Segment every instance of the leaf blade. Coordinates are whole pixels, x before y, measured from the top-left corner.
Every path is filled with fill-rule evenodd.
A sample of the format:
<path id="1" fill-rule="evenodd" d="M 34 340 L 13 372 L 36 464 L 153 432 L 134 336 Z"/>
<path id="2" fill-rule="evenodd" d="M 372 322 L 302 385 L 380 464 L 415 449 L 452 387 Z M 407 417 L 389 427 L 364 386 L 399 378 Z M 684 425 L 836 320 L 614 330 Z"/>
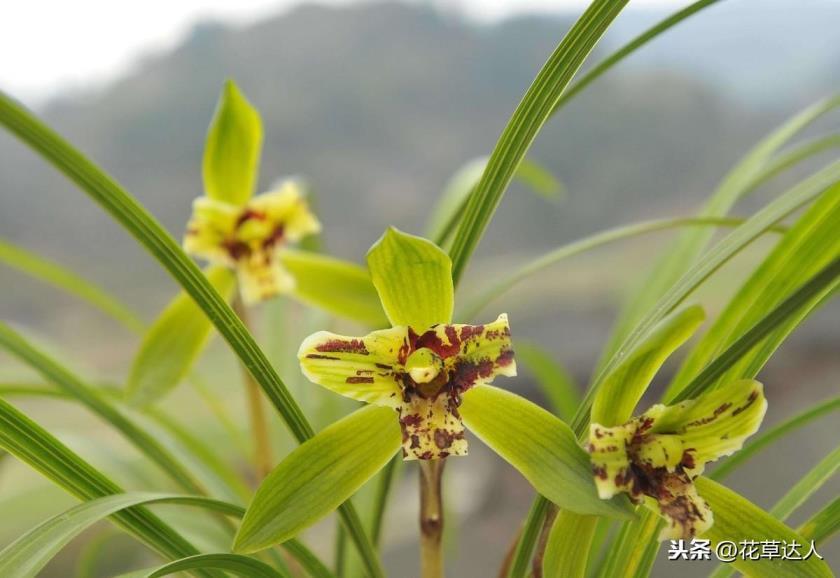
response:
<path id="1" fill-rule="evenodd" d="M 136 405 L 147 405 L 158 401 L 177 386 L 189 373 L 210 340 L 212 325 L 210 321 L 187 293 L 181 292 L 166 307 L 149 328 L 133 361 L 127 382 L 127 398 Z M 214 266 L 206 270 L 207 280 L 226 301 L 231 298 L 236 285 L 234 275 L 226 267 Z"/>
<path id="2" fill-rule="evenodd" d="M 395 454 L 401 443 L 401 436 L 395 413 L 391 408 L 366 406 L 330 426 L 291 452 L 262 483 L 247 510 L 233 546 L 234 551 L 248 553 L 257 551 L 287 540 L 326 515 L 351 496 Z"/>
<path id="3" fill-rule="evenodd" d="M 483 385 L 466 392 L 459 410 L 467 428 L 519 471 L 534 487 L 537 491 L 559 506 L 581 514 L 603 515 L 613 517 L 630 517 L 629 508 L 624 500 L 602 500 L 598 498 L 588 454 L 580 447 L 568 426 L 547 411 L 517 395 L 488 385 Z"/>

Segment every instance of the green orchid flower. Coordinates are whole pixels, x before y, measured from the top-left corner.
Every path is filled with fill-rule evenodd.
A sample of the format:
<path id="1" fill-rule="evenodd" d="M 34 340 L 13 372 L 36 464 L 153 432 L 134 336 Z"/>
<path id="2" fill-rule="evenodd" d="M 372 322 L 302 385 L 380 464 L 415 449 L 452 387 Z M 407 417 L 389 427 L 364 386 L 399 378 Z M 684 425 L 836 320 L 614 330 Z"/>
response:
<path id="1" fill-rule="evenodd" d="M 207 197 L 196 198 L 193 205 L 193 214 L 188 224 L 183 243 L 186 252 L 214 264 L 224 265 L 236 270 L 240 292 L 245 303 L 251 304 L 291 292 L 295 285 L 295 279 L 285 270 L 280 259 L 282 250 L 288 245 L 299 241 L 305 236 L 318 233 L 322 227 L 310 210 L 301 186 L 296 181 L 286 181 L 276 190 L 255 196 L 242 206 Z"/>
<path id="2" fill-rule="evenodd" d="M 759 429 L 767 407 L 762 384 L 752 380 L 741 380 L 706 393 L 695 399 L 670 406 L 658 404 L 620 426 L 608 427 L 593 422 L 590 426 L 588 445 L 596 484 L 600 498 L 608 499 L 619 493 L 626 493 L 633 502 L 643 504 L 666 520 L 667 524 L 660 535 L 660 539 L 687 539 L 706 532 L 714 523 L 713 512 L 697 490 L 694 481 L 704 470 L 706 464 L 733 453 L 741 448 L 745 440 Z"/>
<path id="3" fill-rule="evenodd" d="M 419 460 L 421 468 L 433 468 L 443 458 L 467 455 L 470 432 L 510 463 L 543 495 L 562 507 L 578 513 L 628 518 L 632 509 L 626 498 L 606 501 L 599 498 L 585 449 L 581 448 L 570 428 L 555 416 L 522 397 L 489 385 L 496 377 L 517 375 L 509 321 L 505 313 L 485 325 L 453 324 L 454 290 L 449 256 L 432 242 L 391 229 L 369 250 L 367 261 L 371 278 L 391 327 L 355 337 L 319 331 L 304 340 L 298 353 L 302 371 L 312 382 L 367 405 L 328 427 L 290 453 L 263 482 L 248 509 L 234 546 L 237 551 L 252 552 L 286 540 L 326 515 L 351 496 L 399 451 L 405 460 Z"/>
<path id="4" fill-rule="evenodd" d="M 326 332 L 315 333 L 304 341 L 298 354 L 304 375 L 311 381 L 347 397 L 372 404 L 393 408 L 397 411 L 402 434 L 402 451 L 405 459 L 437 459 L 468 454 L 464 426 L 458 409 L 463 395 L 474 387 L 489 383 L 497 376 L 516 376 L 516 367 L 507 316 L 503 313 L 494 322 L 484 325 L 463 325 L 443 323 L 424 328 L 401 326 L 373 332 L 363 337 L 348 337 Z"/>

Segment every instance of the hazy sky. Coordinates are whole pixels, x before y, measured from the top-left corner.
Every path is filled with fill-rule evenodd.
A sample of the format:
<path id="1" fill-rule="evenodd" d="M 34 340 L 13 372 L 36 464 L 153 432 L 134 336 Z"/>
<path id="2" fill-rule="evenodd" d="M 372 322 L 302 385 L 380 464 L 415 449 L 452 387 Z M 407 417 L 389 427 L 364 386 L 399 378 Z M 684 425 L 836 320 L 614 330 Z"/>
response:
<path id="1" fill-rule="evenodd" d="M 302 2 L 301 0 L 18 0 L 5 4 L 0 22 L 0 88 L 27 100 L 40 100 L 63 88 L 81 87 L 100 82 L 118 73 L 146 52 L 163 49 L 176 43 L 196 20 L 211 18 L 244 24 L 266 15 L 278 13 Z M 587 0 L 431 0 L 436 5 L 455 6 L 477 18 L 494 19 L 518 12 L 582 9 Z M 631 5 L 681 5 L 681 0 L 631 0 Z M 355 0 L 320 0 L 320 3 L 345 4 Z"/>

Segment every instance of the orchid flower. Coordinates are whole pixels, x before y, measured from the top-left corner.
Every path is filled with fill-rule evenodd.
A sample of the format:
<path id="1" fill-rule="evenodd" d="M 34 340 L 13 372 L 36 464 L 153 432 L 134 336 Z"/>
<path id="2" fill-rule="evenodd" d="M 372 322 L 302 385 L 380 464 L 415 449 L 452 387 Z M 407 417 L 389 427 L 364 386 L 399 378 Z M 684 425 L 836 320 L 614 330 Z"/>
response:
<path id="1" fill-rule="evenodd" d="M 706 464 L 733 453 L 741 448 L 745 439 L 758 430 L 767 407 L 762 384 L 752 380 L 740 380 L 706 393 L 695 399 L 669 406 L 658 404 L 622 425 L 607 427 L 593 422 L 590 426 L 588 445 L 597 489 L 601 498 L 608 499 L 619 493 L 626 493 L 634 503 L 642 503 L 665 519 L 667 523 L 659 539 L 688 539 L 707 531 L 713 524 L 713 512 L 694 486 L 694 481 L 704 470 Z"/>
<path id="2" fill-rule="evenodd" d="M 289 293 L 294 287 L 295 279 L 282 267 L 280 254 L 284 247 L 320 230 L 320 224 L 311 211 L 298 183 L 286 180 L 277 190 L 255 196 L 242 206 L 207 197 L 200 197 L 193 202 L 193 214 L 188 224 L 183 244 L 186 252 L 215 264 L 220 264 L 235 269 L 243 301 L 247 304 L 259 302 L 281 294 Z"/>

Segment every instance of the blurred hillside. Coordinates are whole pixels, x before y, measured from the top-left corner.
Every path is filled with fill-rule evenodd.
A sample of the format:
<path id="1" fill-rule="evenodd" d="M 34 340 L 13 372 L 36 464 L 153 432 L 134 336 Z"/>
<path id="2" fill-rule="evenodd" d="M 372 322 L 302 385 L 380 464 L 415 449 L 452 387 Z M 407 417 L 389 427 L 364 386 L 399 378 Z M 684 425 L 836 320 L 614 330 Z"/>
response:
<path id="1" fill-rule="evenodd" d="M 174 51 L 147 56 L 131 72 L 99 91 L 56 99 L 40 111 L 49 122 L 113 174 L 179 237 L 193 198 L 201 192 L 200 161 L 205 131 L 224 78 L 235 78 L 263 114 L 266 136 L 261 186 L 290 173 L 305 175 L 315 188 L 330 250 L 357 261 L 388 223 L 417 233 L 447 178 L 464 162 L 489 152 L 522 93 L 571 22 L 571 17 L 522 17 L 488 25 L 414 5 L 375 3 L 341 8 L 306 6 L 246 28 L 231 28 L 219 23 L 203 23 Z M 732 1 L 710 8 L 638 54 L 568 106 L 542 133 L 532 155 L 566 183 L 570 197 L 557 207 L 517 191 L 509 195 L 478 256 L 530 254 L 600 228 L 635 219 L 688 212 L 704 197 L 734 160 L 765 131 L 803 105 L 828 93 L 832 70 L 840 73 L 840 51 L 832 24 L 840 17 L 839 4 L 811 0 L 795 7 L 775 0 L 759 3 Z M 5 133 L 0 138 L 0 234 L 95 278 L 151 313 L 172 292 L 173 285 L 118 227 L 62 178 Z M 15 283 L 4 283 L 0 312 L 6 318 L 52 322 L 68 303 L 41 288 L 16 276 Z M 662 12 L 628 10 L 598 50 L 603 53 L 663 16 Z"/>

